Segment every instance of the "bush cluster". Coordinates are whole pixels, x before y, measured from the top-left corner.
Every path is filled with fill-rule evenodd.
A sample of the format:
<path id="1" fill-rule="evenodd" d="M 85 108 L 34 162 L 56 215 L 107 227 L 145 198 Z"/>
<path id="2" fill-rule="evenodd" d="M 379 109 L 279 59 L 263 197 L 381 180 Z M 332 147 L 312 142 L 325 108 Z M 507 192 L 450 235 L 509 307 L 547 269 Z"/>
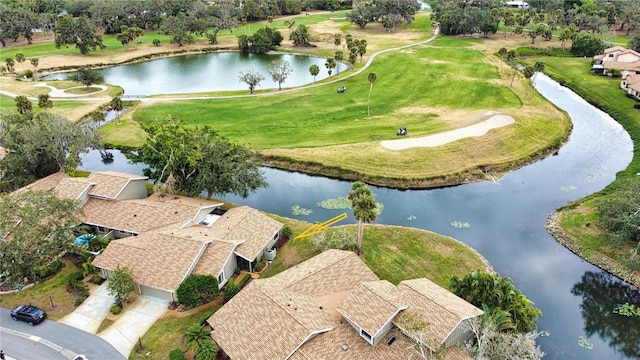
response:
<path id="1" fill-rule="evenodd" d="M 199 306 L 212 300 L 218 296 L 219 292 L 219 287 L 217 279 L 215 277 L 208 275 L 189 275 L 180 285 L 176 292 L 179 304 L 186 306 Z"/>
<path id="2" fill-rule="evenodd" d="M 169 360 L 185 360 L 185 357 L 183 351 L 180 349 L 173 349 L 169 354 Z"/>
<path id="3" fill-rule="evenodd" d="M 115 315 L 121 313 L 122 309 L 119 305 L 112 305 L 110 308 L 110 312 Z"/>
<path id="4" fill-rule="evenodd" d="M 86 284 L 82 283 L 83 277 L 83 271 L 76 271 L 68 276 L 67 282 L 69 287 L 67 288 L 69 292 L 76 292 L 80 295 L 82 300 L 83 300 L 89 296 L 89 290 Z"/>
<path id="5" fill-rule="evenodd" d="M 232 281 L 230 281 L 225 285 L 224 290 L 224 301 L 225 303 L 231 300 L 236 294 L 240 292 L 241 288 L 240 284 L 236 284 Z"/>
<path id="6" fill-rule="evenodd" d="M 56 274 L 63 266 L 63 262 L 62 261 L 58 259 L 42 267 L 38 268 L 35 272 L 35 276 L 40 280 L 45 279 L 52 275 Z"/>

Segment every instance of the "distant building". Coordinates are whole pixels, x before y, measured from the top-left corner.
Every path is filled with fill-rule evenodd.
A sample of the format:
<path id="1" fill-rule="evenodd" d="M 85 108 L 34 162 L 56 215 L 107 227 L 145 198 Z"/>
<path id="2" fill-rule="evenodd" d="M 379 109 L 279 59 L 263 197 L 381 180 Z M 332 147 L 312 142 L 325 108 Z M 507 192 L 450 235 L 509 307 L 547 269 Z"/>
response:
<path id="1" fill-rule="evenodd" d="M 511 0 L 504 3 L 507 7 L 522 9 L 527 9 L 529 8 L 529 4 L 526 2 L 522 0 Z"/>

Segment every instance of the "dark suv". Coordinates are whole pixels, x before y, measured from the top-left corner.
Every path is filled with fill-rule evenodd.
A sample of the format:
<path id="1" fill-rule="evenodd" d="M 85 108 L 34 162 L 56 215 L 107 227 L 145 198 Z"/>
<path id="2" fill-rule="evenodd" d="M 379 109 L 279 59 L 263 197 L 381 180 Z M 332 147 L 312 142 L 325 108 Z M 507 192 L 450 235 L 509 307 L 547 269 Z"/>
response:
<path id="1" fill-rule="evenodd" d="M 43 321 L 47 316 L 46 312 L 42 309 L 31 305 L 19 305 L 11 311 L 11 315 L 12 319 L 16 321 L 19 320 L 27 322 L 28 324 L 32 326 L 39 323 Z"/>

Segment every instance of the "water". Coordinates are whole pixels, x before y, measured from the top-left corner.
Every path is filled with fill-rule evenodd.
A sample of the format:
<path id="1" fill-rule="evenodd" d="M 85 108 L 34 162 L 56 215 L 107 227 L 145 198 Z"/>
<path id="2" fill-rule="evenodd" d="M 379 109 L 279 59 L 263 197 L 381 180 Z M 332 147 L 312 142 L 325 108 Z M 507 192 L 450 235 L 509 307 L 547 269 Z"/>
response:
<path id="1" fill-rule="evenodd" d="M 550 331 L 550 336 L 541 338 L 538 342 L 547 354 L 544 359 L 611 359 L 640 358 L 640 319 L 625 318 L 611 312 L 616 306 L 627 301 L 640 303 L 640 292 L 584 261 L 557 243 L 545 230 L 546 219 L 554 209 L 599 190 L 614 180 L 616 172 L 626 168 L 632 158 L 633 145 L 628 134 L 609 116 L 589 105 L 575 94 L 540 73 L 536 79 L 536 89 L 551 101 L 569 113 L 575 125 L 570 140 L 557 154 L 508 174 L 497 183 L 484 182 L 432 190 L 406 191 L 371 187 L 378 201 L 384 204 L 384 210 L 375 223 L 415 227 L 433 231 L 456 238 L 472 246 L 488 259 L 500 275 L 512 277 L 516 286 L 545 313 L 538 323 L 539 330 Z M 229 195 L 225 200 L 248 205 L 268 212 L 312 222 L 326 220 L 344 211 L 322 209 L 315 206 L 316 202 L 347 195 L 352 183 L 271 169 L 263 169 L 270 186 L 245 199 Z M 93 153 L 83 159 L 85 169 L 94 170 L 106 169 L 139 173 L 143 167 L 129 164 L 117 157 L 112 165 L 105 167 Z M 309 216 L 293 216 L 291 208 L 295 205 L 314 210 Z M 468 222 L 469 228 L 454 228 L 453 221 Z M 348 209 L 349 218 L 342 223 L 355 222 Z"/>
<path id="2" fill-rule="evenodd" d="M 139 63 L 115 66 L 99 70 L 104 78 L 105 83 L 121 86 L 128 97 L 156 95 L 238 90 L 248 90 L 248 85 L 239 81 L 239 74 L 253 69 L 261 74 L 265 79 L 257 86 L 255 90 L 279 88 L 277 82 L 273 81 L 268 71 L 268 64 L 273 61 L 286 61 L 290 63 L 292 70 L 291 74 L 282 85 L 283 88 L 300 86 L 313 83 L 314 79 L 309 72 L 309 67 L 314 64 L 319 66 L 320 72 L 316 77 L 316 81 L 327 78 L 328 74 L 324 58 L 312 56 L 288 54 L 248 54 L 236 52 L 217 52 L 205 54 L 192 54 L 153 60 Z M 47 76 L 44 80 L 65 79 L 74 73 L 58 73 Z M 333 70 L 332 75 L 347 70 L 348 65 L 342 63 Z"/>

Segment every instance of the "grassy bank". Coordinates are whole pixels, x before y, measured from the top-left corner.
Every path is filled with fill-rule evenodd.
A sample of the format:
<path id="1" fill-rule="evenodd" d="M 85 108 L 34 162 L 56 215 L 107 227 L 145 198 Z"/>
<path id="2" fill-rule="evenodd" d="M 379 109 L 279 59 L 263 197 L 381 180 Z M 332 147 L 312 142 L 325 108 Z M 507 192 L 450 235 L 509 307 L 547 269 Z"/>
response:
<path id="1" fill-rule="evenodd" d="M 591 75 L 590 70 L 591 59 L 577 58 L 546 58 L 531 59 L 545 62 L 546 72 L 562 84 L 568 87 L 592 104 L 608 113 L 625 128 L 632 138 L 634 145 L 634 156 L 628 168 L 618 173 L 614 182 L 601 191 L 567 205 L 559 210 L 557 224 L 562 233 L 566 236 L 565 245 L 573 251 L 590 262 L 634 284 L 639 285 L 640 273 L 637 259 L 631 257 L 636 247 L 629 243 L 612 244 L 603 230 L 598 227 L 599 218 L 596 209 L 597 200 L 609 196 L 615 196 L 618 181 L 625 178 L 637 177 L 640 172 L 640 111 L 633 108 L 635 101 L 626 97 L 619 87 L 620 79 Z"/>
<path id="2" fill-rule="evenodd" d="M 314 87 L 291 92 L 272 92 L 267 96 L 145 103 L 133 111 L 128 130 L 135 134 L 135 121 L 155 121 L 171 116 L 184 118 L 189 126 L 210 126 L 224 136 L 249 145 L 261 152 L 266 165 L 346 179 L 361 179 L 373 184 L 405 188 L 417 188 L 457 184 L 484 178 L 486 172 L 494 174 L 504 172 L 536 159 L 561 145 L 570 131 L 570 123 L 564 115 L 535 93 L 525 90 L 521 82 L 509 87 L 509 81 L 483 53 L 472 48 L 477 39 L 442 38 L 432 43 L 382 55 L 363 73 L 339 82 L 348 88 L 347 94 L 337 94 L 334 86 Z M 517 118 L 517 124 L 494 130 L 484 137 L 466 139 L 435 148 L 415 148 L 399 151 L 390 151 L 380 146 L 380 141 L 396 139 L 396 128 L 407 127 L 410 136 L 425 136 L 474 124 L 486 118 L 487 111 L 497 111 Z M 117 125 L 111 124 L 105 128 L 105 140 L 114 147 L 142 145 L 142 136 L 136 141 L 125 132 L 112 129 Z M 370 84 L 367 79 L 369 71 L 378 74 L 368 103 Z M 370 106 L 371 116 L 367 116 Z"/>
<path id="3" fill-rule="evenodd" d="M 478 253 L 463 243 L 448 237 L 424 230 L 394 226 L 376 225 L 366 225 L 364 234 L 362 259 L 378 277 L 396 284 L 403 280 L 425 277 L 448 289 L 449 281 L 453 275 L 460 277 L 476 269 L 491 271 L 490 266 Z M 320 253 L 323 249 L 315 245 L 311 237 L 293 240 L 280 250 L 276 259 L 265 271 L 262 276 L 269 277 Z M 327 238 L 334 232 L 344 230 L 355 234 L 356 228 L 354 224 L 327 229 Z M 287 220 L 283 221 L 294 229 L 294 236 L 311 224 L 304 223 L 292 224 Z"/>

